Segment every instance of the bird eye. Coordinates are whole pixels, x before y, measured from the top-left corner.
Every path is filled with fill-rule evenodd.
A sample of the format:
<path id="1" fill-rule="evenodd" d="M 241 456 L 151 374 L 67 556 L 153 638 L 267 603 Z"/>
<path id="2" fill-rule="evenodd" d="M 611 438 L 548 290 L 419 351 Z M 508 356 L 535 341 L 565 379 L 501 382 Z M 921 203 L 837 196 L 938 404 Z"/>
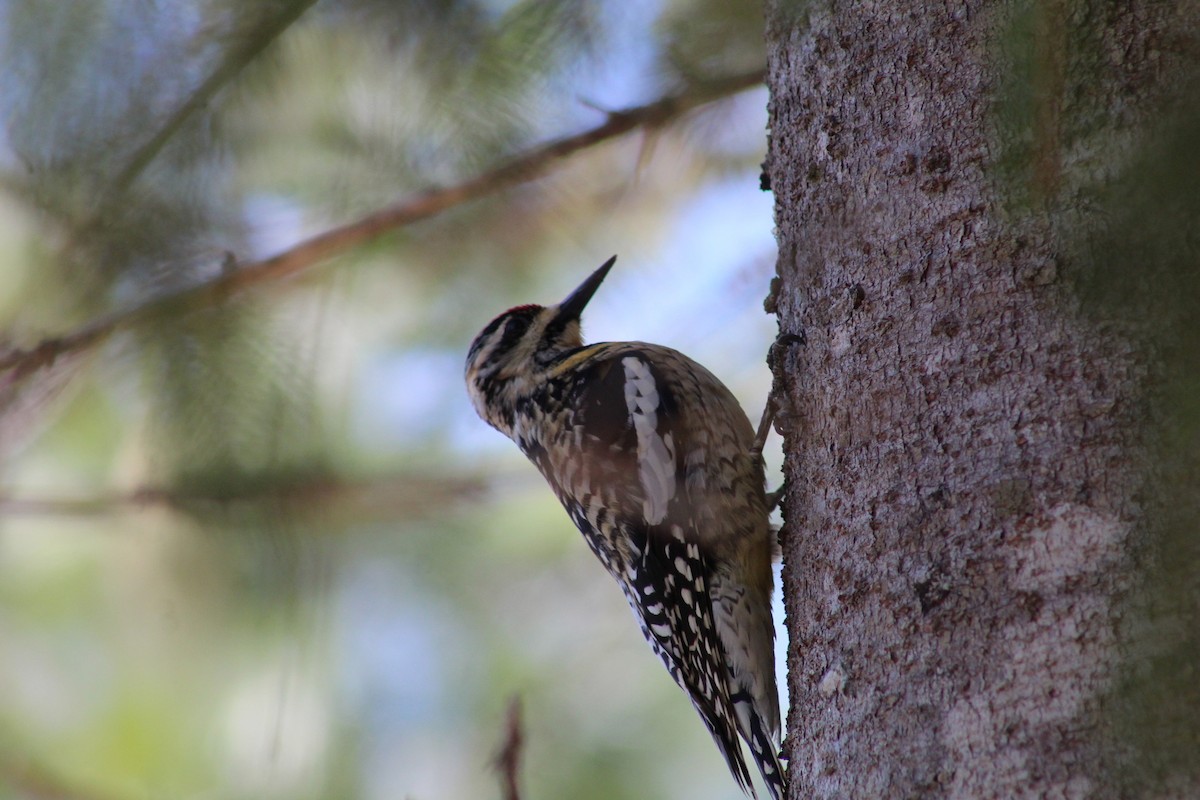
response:
<path id="1" fill-rule="evenodd" d="M 498 321 L 503 324 L 498 337 L 493 337 L 497 342 L 495 352 L 502 353 L 516 346 L 528 331 L 538 314 L 542 311 L 542 307 L 533 305 L 514 308 L 505 313 Z"/>
<path id="2" fill-rule="evenodd" d="M 500 349 L 503 350 L 516 344 L 529 328 L 530 324 L 530 319 L 524 316 L 513 315 L 506 320 L 500 339 Z"/>
<path id="3" fill-rule="evenodd" d="M 492 320 L 477 336 L 469 349 L 467 361 L 469 366 L 487 347 L 487 361 L 492 362 L 516 346 L 528 331 L 541 308 L 537 306 L 522 306 L 510 310 Z"/>

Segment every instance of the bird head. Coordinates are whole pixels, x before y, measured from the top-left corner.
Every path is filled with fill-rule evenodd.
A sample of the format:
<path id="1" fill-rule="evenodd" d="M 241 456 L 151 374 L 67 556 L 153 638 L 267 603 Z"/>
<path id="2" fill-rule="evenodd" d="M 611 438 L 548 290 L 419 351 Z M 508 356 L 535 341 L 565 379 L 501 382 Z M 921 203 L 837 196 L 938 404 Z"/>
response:
<path id="1" fill-rule="evenodd" d="M 473 405 L 482 418 L 502 432 L 511 436 L 513 413 L 517 401 L 533 392 L 557 359 L 563 355 L 582 346 L 581 314 L 617 259 L 613 256 L 587 278 L 561 302 L 554 306 L 525 305 L 514 307 L 496 317 L 476 336 L 469 349 L 465 367 L 465 379 Z"/>

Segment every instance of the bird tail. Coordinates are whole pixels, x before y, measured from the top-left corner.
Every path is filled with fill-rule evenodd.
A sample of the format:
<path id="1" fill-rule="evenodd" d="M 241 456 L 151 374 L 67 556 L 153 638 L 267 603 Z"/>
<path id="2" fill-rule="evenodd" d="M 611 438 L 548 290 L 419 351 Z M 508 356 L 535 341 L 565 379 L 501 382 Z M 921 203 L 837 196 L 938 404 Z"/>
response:
<path id="1" fill-rule="evenodd" d="M 733 720 L 728 716 L 718 717 L 693 700 L 695 706 L 727 764 L 729 771 L 741 790 L 754 800 L 759 800 L 754 790 L 749 770 L 746 764 Z M 779 800 L 778 795 L 774 800 Z"/>
<path id="2" fill-rule="evenodd" d="M 786 775 L 779 754 L 779 747 L 776 741 L 776 734 L 769 732 L 762 715 L 758 711 L 748 693 L 740 692 L 731 697 L 734 703 L 740 729 L 773 800 L 782 800 L 786 792 Z"/>
<path id="3" fill-rule="evenodd" d="M 752 733 L 749 742 L 751 752 L 760 772 L 773 800 L 782 800 L 786 791 L 786 774 L 783 768 L 775 742 L 764 730 L 759 717 L 755 715 L 752 721 Z"/>

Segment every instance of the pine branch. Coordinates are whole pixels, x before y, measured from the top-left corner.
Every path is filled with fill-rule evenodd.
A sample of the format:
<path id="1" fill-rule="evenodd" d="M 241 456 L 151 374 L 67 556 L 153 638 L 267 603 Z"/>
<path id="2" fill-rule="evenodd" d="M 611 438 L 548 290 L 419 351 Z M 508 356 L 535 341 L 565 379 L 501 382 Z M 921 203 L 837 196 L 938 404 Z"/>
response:
<path id="1" fill-rule="evenodd" d="M 215 69 L 187 98 L 164 123 L 134 154 L 114 179 L 108 192 L 110 196 L 123 194 L 159 153 L 167 143 L 195 113 L 206 107 L 220 89 L 231 81 L 299 18 L 317 0 L 293 0 L 276 15 L 263 18 L 252 32 L 228 52 Z"/>
<path id="2" fill-rule="evenodd" d="M 764 78 L 761 70 L 709 81 L 642 106 L 608 113 L 605 121 L 589 130 L 536 147 L 489 171 L 454 186 L 427 189 L 354 222 L 327 230 L 272 257 L 239 266 L 233 258 L 221 275 L 213 279 L 100 318 L 72 332 L 45 340 L 28 349 L 13 349 L 0 355 L 0 370 L 14 370 L 13 383 L 42 367 L 50 365 L 61 355 L 94 346 L 112 334 L 169 312 L 179 312 L 217 305 L 249 287 L 291 276 L 340 252 L 369 241 L 385 233 L 428 218 L 462 204 L 529 181 L 548 172 L 558 162 L 582 150 L 638 129 L 658 128 L 703 105 L 760 84 Z"/>

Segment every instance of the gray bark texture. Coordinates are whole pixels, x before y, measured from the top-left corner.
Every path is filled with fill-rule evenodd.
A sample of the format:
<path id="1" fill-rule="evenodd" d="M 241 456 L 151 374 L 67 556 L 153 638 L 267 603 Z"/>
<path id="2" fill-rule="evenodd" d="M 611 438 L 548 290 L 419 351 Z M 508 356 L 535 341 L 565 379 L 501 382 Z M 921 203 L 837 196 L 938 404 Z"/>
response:
<path id="1" fill-rule="evenodd" d="M 1107 705 L 1122 666 L 1121 633 L 1143 538 L 1144 384 L 1154 367 L 1131 325 L 1086 314 L 1072 287 L 1073 261 L 1064 231 L 1103 225 L 1085 199 L 1150 117 L 1171 73 L 1171 49 L 1185 4 L 846 1 L 773 11 L 768 27 L 771 141 L 765 175 L 775 195 L 779 256 L 774 304 L 783 333 L 803 334 L 807 341 L 777 346 L 774 362 L 785 443 L 787 488 L 783 542 L 791 701 L 787 742 L 792 798 L 1095 798 L 1129 796 L 1124 749 Z M 1025 116 L 1005 118 L 1005 100 L 1028 90 Z"/>

